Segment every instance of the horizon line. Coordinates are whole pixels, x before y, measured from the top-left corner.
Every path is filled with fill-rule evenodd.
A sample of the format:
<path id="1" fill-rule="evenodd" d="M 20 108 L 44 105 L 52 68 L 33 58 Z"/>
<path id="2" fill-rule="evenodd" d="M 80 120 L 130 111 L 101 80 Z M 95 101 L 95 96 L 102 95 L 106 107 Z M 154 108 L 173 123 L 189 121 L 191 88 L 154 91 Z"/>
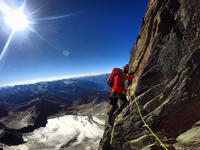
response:
<path id="1" fill-rule="evenodd" d="M 28 80 L 18 81 L 10 83 L 3 84 L 1 85 L 0 83 L 0 88 L 9 87 L 11 87 L 19 85 L 23 85 L 34 84 L 42 82 L 48 82 L 57 81 L 65 79 L 79 78 L 82 77 L 97 76 L 99 75 L 108 74 L 108 72 L 99 72 L 97 73 L 90 73 L 74 74 L 68 74 L 57 76 L 47 77 L 34 79 Z"/>

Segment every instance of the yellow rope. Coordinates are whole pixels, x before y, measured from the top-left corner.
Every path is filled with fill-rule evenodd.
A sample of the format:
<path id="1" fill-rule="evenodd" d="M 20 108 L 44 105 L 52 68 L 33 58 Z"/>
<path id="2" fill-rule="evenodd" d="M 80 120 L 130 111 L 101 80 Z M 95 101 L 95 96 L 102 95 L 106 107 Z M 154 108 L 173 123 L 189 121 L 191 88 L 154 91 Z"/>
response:
<path id="1" fill-rule="evenodd" d="M 135 102 L 139 113 L 141 119 L 144 125 L 144 127 L 146 127 L 149 131 L 155 138 L 159 143 L 161 147 L 165 150 L 168 150 L 167 146 L 163 143 L 160 139 L 152 130 L 149 126 L 144 119 L 144 117 L 142 115 L 141 110 L 137 101 L 137 99 L 135 95 L 135 93 L 133 93 L 134 99 Z"/>

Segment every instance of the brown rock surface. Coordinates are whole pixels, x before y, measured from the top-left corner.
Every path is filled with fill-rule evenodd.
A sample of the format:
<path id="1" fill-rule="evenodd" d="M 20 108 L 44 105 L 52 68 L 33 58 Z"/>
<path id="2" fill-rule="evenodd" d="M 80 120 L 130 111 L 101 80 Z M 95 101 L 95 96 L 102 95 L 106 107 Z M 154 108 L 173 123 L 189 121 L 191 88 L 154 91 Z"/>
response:
<path id="1" fill-rule="evenodd" d="M 130 104 L 121 114 L 116 117 L 113 129 L 105 129 L 104 136 L 100 144 L 99 149 L 106 150 L 112 149 L 115 150 L 155 150 L 162 149 L 146 128 L 144 128 L 138 113 L 134 99 L 133 93 L 135 92 L 139 104 L 142 109 L 142 113 L 146 121 L 154 131 L 168 147 L 168 149 L 187 150 L 196 150 L 200 149 L 199 139 L 200 135 L 199 129 L 200 113 L 200 39 L 200 0 L 150 0 L 147 10 L 142 23 L 141 30 L 139 34 L 134 47 L 131 52 L 130 65 L 130 71 L 136 73 L 137 77 L 130 87 L 127 94 L 129 98 Z"/>

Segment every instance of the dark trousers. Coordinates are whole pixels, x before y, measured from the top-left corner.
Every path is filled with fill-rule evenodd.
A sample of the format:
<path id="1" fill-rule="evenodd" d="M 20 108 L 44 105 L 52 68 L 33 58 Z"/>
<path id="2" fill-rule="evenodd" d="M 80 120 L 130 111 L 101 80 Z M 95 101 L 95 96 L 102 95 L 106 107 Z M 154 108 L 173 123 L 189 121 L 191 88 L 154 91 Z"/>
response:
<path id="1" fill-rule="evenodd" d="M 115 112 L 116 110 L 118 115 L 124 108 L 125 108 L 128 103 L 127 99 L 124 93 L 120 93 L 112 92 L 111 96 L 110 97 L 110 109 L 108 115 L 109 115 L 108 118 L 109 123 L 112 124 L 113 121 L 112 120 L 113 115 Z M 119 108 L 118 110 L 118 102 L 119 98 L 122 102 L 122 103 Z"/>

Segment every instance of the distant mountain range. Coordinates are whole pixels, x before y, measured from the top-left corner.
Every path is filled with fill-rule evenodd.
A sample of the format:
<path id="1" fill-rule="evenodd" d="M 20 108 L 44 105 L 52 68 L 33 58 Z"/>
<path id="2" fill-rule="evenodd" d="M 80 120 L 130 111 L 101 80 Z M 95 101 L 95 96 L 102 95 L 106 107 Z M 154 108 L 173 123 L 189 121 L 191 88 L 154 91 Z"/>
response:
<path id="1" fill-rule="evenodd" d="M 75 115 L 79 112 L 91 108 L 97 104 L 108 100 L 109 94 L 109 88 L 106 82 L 109 74 L 104 74 L 102 75 L 94 76 L 77 78 L 67 79 L 49 82 L 43 82 L 32 84 L 22 85 L 18 85 L 11 87 L 5 87 L 0 89 L 0 142 L 9 145 L 17 145 L 23 142 L 22 134 L 26 133 L 31 132 L 38 128 L 46 126 L 48 118 L 54 116 Z"/>
<path id="2" fill-rule="evenodd" d="M 104 75 L 92 76 L 78 78 L 66 79 L 56 81 L 48 82 L 40 82 L 35 84 L 19 85 L 18 85 L 11 87 L 0 88 L 0 103 L 8 104 L 13 103 L 15 104 L 20 103 L 34 99 L 40 97 L 45 97 L 43 96 L 57 98 L 58 100 L 65 101 L 69 101 L 67 102 L 73 101 L 82 96 L 86 94 L 94 93 L 99 92 L 105 92 L 109 90 L 109 88 L 106 83 L 109 74 L 102 74 Z"/>

